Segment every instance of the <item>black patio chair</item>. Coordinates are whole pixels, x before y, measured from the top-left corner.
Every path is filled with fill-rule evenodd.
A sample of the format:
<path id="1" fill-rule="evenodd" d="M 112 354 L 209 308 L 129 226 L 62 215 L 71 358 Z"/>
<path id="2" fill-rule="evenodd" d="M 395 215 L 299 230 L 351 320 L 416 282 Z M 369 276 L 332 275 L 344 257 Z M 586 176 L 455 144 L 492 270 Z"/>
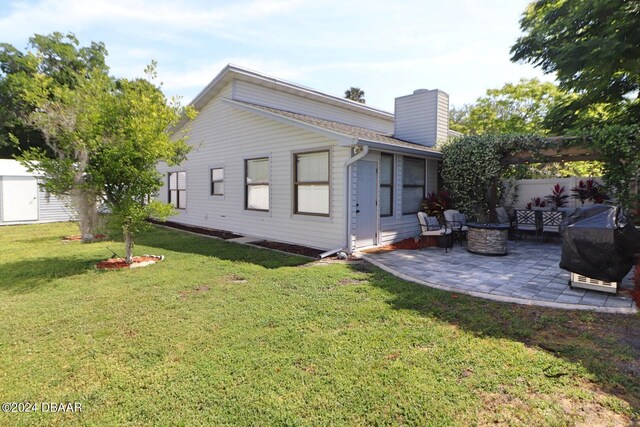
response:
<path id="1" fill-rule="evenodd" d="M 518 233 L 522 238 L 522 231 L 533 232 L 537 236 L 538 232 L 540 229 L 539 223 L 537 219 L 536 211 L 530 210 L 519 209 L 515 210 L 516 216 L 516 238 L 518 237 Z"/>
<path id="2" fill-rule="evenodd" d="M 554 234 L 559 235 L 559 228 L 560 224 L 565 216 L 565 212 L 561 211 L 542 211 L 542 236 L 543 242 L 545 237 L 545 233 Z"/>

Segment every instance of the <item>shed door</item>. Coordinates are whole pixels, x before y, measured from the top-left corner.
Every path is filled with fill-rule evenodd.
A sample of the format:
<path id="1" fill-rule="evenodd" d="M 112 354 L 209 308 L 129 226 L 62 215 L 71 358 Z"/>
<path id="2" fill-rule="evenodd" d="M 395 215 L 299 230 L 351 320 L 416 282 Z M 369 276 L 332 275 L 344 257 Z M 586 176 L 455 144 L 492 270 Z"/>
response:
<path id="1" fill-rule="evenodd" d="M 357 162 L 357 186 L 356 209 L 356 248 L 371 246 L 376 244 L 377 225 L 377 166 L 376 162 L 362 161 Z"/>
<path id="2" fill-rule="evenodd" d="M 33 221 L 38 220 L 38 188 L 37 179 L 33 177 L 10 177 L 6 176 L 2 178 L 2 222 L 29 221 Z"/>

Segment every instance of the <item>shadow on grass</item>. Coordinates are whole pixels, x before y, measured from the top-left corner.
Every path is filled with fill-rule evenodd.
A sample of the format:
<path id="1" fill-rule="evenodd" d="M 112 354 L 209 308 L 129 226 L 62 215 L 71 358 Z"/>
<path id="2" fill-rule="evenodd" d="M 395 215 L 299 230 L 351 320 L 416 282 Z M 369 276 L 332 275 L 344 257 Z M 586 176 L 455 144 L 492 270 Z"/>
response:
<path id="1" fill-rule="evenodd" d="M 33 291 L 58 279 L 77 275 L 93 269 L 95 265 L 101 259 L 80 257 L 71 258 L 57 257 L 56 256 L 43 258 L 30 258 L 17 261 L 0 264 L 0 291 L 6 291 L 16 293 L 23 293 Z"/>
<path id="2" fill-rule="evenodd" d="M 226 241 L 201 236 L 177 230 L 154 226 L 152 230 L 136 238 L 136 244 L 155 247 L 177 252 L 194 254 L 214 257 L 223 260 L 255 264 L 268 269 L 274 269 L 289 266 L 297 266 L 311 262 L 309 258 L 293 255 L 289 255 L 265 249 L 261 249 Z"/>
<path id="3" fill-rule="evenodd" d="M 366 263 L 353 269 L 369 272 L 371 284 L 384 290 L 392 295 L 388 302 L 396 310 L 410 310 L 455 325 L 479 337 L 485 336 L 521 342 L 525 345 L 543 350 L 572 363 L 582 365 L 594 375 L 598 387 L 627 401 L 635 411 L 636 419 L 640 418 L 640 340 L 640 317 L 636 315 L 621 315 L 551 309 L 495 302 L 429 288 L 399 279 Z"/>
<path id="4" fill-rule="evenodd" d="M 28 238 L 26 239 L 16 240 L 16 243 L 30 244 L 51 243 L 60 242 L 64 239 L 63 238 L 62 236 L 40 236 L 36 237 Z"/>

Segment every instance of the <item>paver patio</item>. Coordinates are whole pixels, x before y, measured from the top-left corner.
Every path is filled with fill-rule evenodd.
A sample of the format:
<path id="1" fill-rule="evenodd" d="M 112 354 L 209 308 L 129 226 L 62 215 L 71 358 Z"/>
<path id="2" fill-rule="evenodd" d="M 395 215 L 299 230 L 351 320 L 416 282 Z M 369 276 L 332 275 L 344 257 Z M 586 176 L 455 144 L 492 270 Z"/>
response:
<path id="1" fill-rule="evenodd" d="M 531 241 L 509 241 L 509 252 L 508 256 L 494 257 L 471 254 L 463 247 L 457 245 L 447 254 L 442 248 L 427 248 L 420 250 L 397 250 L 380 253 L 363 254 L 364 258 L 375 265 L 399 277 L 428 286 L 450 291 L 464 293 L 487 299 L 524 304 L 570 309 L 592 310 L 602 312 L 631 313 L 637 312 L 637 308 L 630 295 L 629 291 L 633 289 L 633 269 L 622 282 L 617 295 L 582 289 L 571 289 L 568 285 L 570 273 L 559 268 L 561 245 L 557 243 L 544 243 Z"/>

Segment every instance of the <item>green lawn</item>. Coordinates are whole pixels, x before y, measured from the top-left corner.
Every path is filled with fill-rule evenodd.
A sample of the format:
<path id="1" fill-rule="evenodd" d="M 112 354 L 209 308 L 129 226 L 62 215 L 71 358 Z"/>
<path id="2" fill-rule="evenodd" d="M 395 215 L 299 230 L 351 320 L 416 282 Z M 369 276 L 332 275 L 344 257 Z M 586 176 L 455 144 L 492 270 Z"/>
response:
<path id="1" fill-rule="evenodd" d="M 136 253 L 164 254 L 167 260 L 150 267 L 128 271 L 96 272 L 93 264 L 122 249 L 121 242 L 62 243 L 61 236 L 78 233 L 73 224 L 0 227 L 0 401 L 81 402 L 82 414 L 18 413 L 0 414 L 0 425 L 67 424 L 115 425 L 120 424 L 346 425 L 367 424 L 467 425 L 496 423 L 522 425 L 623 425 L 639 422 L 640 382 L 640 317 L 591 314 L 500 304 L 420 287 L 363 264 L 309 264 L 306 259 L 159 228 L 139 238 Z"/>

